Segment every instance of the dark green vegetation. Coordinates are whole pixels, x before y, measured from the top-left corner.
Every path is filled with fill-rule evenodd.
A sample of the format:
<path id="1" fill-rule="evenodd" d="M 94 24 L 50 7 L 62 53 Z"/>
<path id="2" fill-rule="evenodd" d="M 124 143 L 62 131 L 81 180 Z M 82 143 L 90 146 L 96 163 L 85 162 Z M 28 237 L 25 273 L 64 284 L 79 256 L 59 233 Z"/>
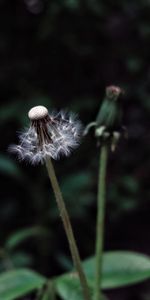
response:
<path id="1" fill-rule="evenodd" d="M 3 271 L 12 267 L 29 267 L 45 275 L 54 276 L 71 269 L 71 263 L 68 247 L 58 214 L 54 199 L 44 167 L 33 167 L 27 164 L 21 164 L 6 152 L 10 143 L 16 142 L 16 132 L 28 125 L 27 112 L 34 105 L 42 104 L 47 106 L 50 110 L 64 108 L 77 112 L 85 125 L 95 119 L 107 85 L 116 84 L 124 88 L 125 92 L 122 102 L 124 113 L 124 123 L 128 128 L 130 138 L 126 141 L 121 141 L 116 153 L 111 155 L 108 172 L 108 180 L 105 250 L 126 249 L 150 254 L 149 238 L 150 218 L 150 189 L 149 185 L 150 169 L 150 141 L 149 128 L 150 106 L 150 72 L 149 68 L 150 48 L 149 44 L 150 36 L 150 24 L 149 18 L 150 4 L 148 0 L 128 1 L 69 0 L 55 1 L 38 1 L 44 5 L 37 11 L 38 6 L 30 7 L 27 1 L 0 0 L 0 96 L 1 101 L 0 118 L 1 151 L 0 158 L 1 188 L 0 219 L 1 236 L 0 234 L 1 256 L 0 269 Z M 55 163 L 56 169 L 67 205 L 71 216 L 76 238 L 79 245 L 82 258 L 93 255 L 94 247 L 98 161 L 98 151 L 91 130 L 91 135 L 83 140 L 79 149 L 69 158 L 63 159 Z M 145 300 L 149 298 L 150 290 L 140 286 L 126 291 L 118 291 L 117 297 L 114 291 L 109 299 L 136 300 Z M 24 230 L 15 236 L 9 237 L 19 230 Z"/>

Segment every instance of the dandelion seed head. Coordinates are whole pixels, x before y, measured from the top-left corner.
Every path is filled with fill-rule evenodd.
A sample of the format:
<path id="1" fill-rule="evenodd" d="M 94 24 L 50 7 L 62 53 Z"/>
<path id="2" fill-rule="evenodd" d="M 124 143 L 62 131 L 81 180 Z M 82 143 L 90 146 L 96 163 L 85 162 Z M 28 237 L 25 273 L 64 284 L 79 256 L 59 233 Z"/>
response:
<path id="1" fill-rule="evenodd" d="M 53 112 L 49 114 L 47 108 L 43 106 L 35 106 L 28 112 L 28 116 L 31 122 L 30 127 L 20 134 L 19 137 L 20 145 L 13 145 L 10 147 L 10 151 L 17 154 L 19 160 L 24 160 L 28 161 L 34 165 L 37 164 L 42 163 L 49 157 L 50 157 L 56 160 L 63 156 L 69 156 L 73 149 L 77 148 L 79 145 L 82 132 L 82 126 L 76 115 L 66 112 L 62 111 L 58 112 Z"/>

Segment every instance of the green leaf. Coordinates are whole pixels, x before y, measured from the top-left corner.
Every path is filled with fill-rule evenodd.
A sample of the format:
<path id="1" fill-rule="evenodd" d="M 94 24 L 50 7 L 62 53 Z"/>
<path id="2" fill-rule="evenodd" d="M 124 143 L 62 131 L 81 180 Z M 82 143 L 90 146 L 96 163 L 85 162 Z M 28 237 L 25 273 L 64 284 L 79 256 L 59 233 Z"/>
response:
<path id="1" fill-rule="evenodd" d="M 108 252 L 104 254 L 102 281 L 102 289 L 109 289 L 122 287 L 138 283 L 147 279 L 150 278 L 150 259 L 148 256 L 137 253 L 126 251 L 115 251 L 111 252 Z M 65 300 L 70 300 L 68 299 L 77 300 L 82 300 L 82 292 L 80 287 L 80 283 L 75 272 L 73 272 L 61 276 L 56 279 L 56 288 L 59 295 Z M 95 259 L 96 258 L 92 257 L 83 262 L 83 266 L 88 280 L 89 286 L 92 292 L 94 285 L 95 263 Z"/>
<path id="2" fill-rule="evenodd" d="M 5 245 L 5 249 L 6 248 L 10 250 L 11 248 L 11 250 L 16 247 L 21 243 L 25 241 L 26 239 L 37 236 L 40 236 L 44 234 L 47 234 L 47 230 L 45 228 L 37 226 L 34 227 L 26 228 L 25 228 L 14 233 L 9 237 Z"/>
<path id="3" fill-rule="evenodd" d="M 125 286 L 138 283 L 149 278 L 150 278 L 150 258 L 147 256 L 142 254 L 126 251 L 113 251 L 104 254 L 103 273 L 102 284 L 102 288 L 106 289 L 122 287 Z M 94 282 L 95 258 L 91 258 L 84 262 L 84 267 L 86 274 L 88 278 L 91 282 Z"/>
<path id="4" fill-rule="evenodd" d="M 56 288 L 58 294 L 62 299 L 67 300 L 71 299 L 72 300 L 83 300 L 83 297 L 81 288 L 80 283 L 76 275 L 72 273 L 70 273 L 70 274 L 59 277 L 60 278 L 56 280 L 55 288 Z"/>
<path id="5" fill-rule="evenodd" d="M 37 289 L 41 288 L 41 286 L 45 283 L 46 279 L 42 276 L 37 273 L 32 271 L 28 269 L 20 269 L 18 270 L 8 271 L 0 274 L 0 299 L 5 300 L 13 300 L 23 296 Z"/>
<path id="6" fill-rule="evenodd" d="M 62 299 L 67 300 L 71 299 L 72 300 L 84 300 L 84 298 L 81 286 L 78 278 L 76 273 L 75 272 L 70 273 L 70 274 L 63 276 L 58 280 L 57 281 L 55 285 L 55 288 L 58 294 Z M 93 287 L 93 283 L 92 285 L 90 281 L 88 282 L 91 296 L 92 299 Z M 102 300 L 106 300 L 107 299 L 103 296 Z"/>

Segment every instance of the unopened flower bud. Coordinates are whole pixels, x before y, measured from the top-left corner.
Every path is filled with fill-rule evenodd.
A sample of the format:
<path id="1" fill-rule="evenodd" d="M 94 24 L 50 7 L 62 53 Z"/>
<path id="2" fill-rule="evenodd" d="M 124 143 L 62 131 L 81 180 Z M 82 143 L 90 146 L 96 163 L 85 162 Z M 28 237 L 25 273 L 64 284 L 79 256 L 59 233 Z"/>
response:
<path id="1" fill-rule="evenodd" d="M 106 97 L 111 100 L 117 100 L 120 95 L 123 94 L 124 94 L 124 92 L 120 87 L 116 86 L 111 85 L 113 86 L 108 86 L 106 89 Z"/>

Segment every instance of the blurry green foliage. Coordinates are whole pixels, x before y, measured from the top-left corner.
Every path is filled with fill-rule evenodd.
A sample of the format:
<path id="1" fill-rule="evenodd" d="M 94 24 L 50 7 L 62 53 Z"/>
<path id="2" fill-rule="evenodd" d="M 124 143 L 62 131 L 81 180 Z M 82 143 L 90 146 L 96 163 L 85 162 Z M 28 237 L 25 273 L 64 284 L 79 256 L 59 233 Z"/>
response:
<path id="1" fill-rule="evenodd" d="M 23 296 L 36 289 L 40 290 L 39 291 L 39 295 L 43 293 L 44 296 L 42 300 L 54 298 L 55 293 L 59 295 L 62 299 L 67 300 L 71 299 L 74 300 L 83 300 L 83 296 L 82 291 L 79 280 L 77 276 L 76 272 L 67 273 L 63 275 L 56 277 L 50 281 L 46 281 L 46 277 L 45 279 L 37 273 L 33 272 L 28 269 L 17 269 L 19 270 L 8 271 L 1 274 L 0 279 L 0 297 L 4 300 L 12 300 L 19 297 L 19 296 Z M 103 268 L 102 279 L 102 285 L 103 289 L 109 289 L 121 287 L 126 286 L 137 283 L 150 278 L 150 261 L 149 257 L 137 253 L 125 251 L 115 251 L 113 252 L 109 252 L 104 254 Z M 83 264 L 84 268 L 88 280 L 89 288 L 90 286 L 91 296 L 93 293 L 94 281 L 95 265 L 95 261 L 94 257 L 86 260 Z M 43 285 L 47 284 L 44 292 Z"/>
<path id="2" fill-rule="evenodd" d="M 14 253 L 9 254 L 9 257 L 12 264 L 12 268 L 28 267 L 32 265 L 33 261 L 32 257 L 30 256 L 32 255 L 26 254 L 28 253 L 22 251 L 22 252 L 17 251 Z"/>
<path id="3" fill-rule="evenodd" d="M 92 192 L 92 180 L 91 175 L 88 171 L 86 173 L 81 170 L 79 173 L 73 174 L 65 177 L 65 178 L 62 182 L 61 186 L 63 194 L 67 204 L 69 210 L 72 216 L 85 217 L 86 217 L 87 212 L 87 208 L 90 207 L 90 206 L 94 199 L 94 196 Z"/>
<path id="4" fill-rule="evenodd" d="M 36 237 L 36 236 L 48 234 L 48 233 L 45 228 L 39 227 L 32 227 L 28 228 L 27 228 L 17 231 L 8 238 L 5 245 L 5 248 L 10 251 L 12 250 L 27 239 Z"/>
<path id="5" fill-rule="evenodd" d="M 19 270 L 14 270 L 3 273 L 0 278 L 0 298 L 4 300 L 12 300 L 24 295 L 34 290 L 39 288 L 43 285 L 45 281 L 44 277 L 43 277 L 36 273 L 32 271 L 25 269 L 21 269 Z"/>
<path id="6" fill-rule="evenodd" d="M 4 174 L 8 176 L 15 177 L 19 180 L 22 175 L 23 177 L 23 174 L 22 174 L 20 169 L 19 166 L 17 166 L 13 159 L 1 154 L 0 157 L 0 171 L 3 175 Z"/>
<path id="7" fill-rule="evenodd" d="M 126 286 L 137 283 L 150 278 L 150 262 L 149 257 L 136 253 L 125 251 L 115 251 L 113 252 L 109 252 L 104 254 L 103 270 L 102 281 L 102 285 L 103 289 L 111 289 Z M 69 274 L 63 275 L 57 278 L 55 285 L 56 289 L 61 297 L 65 300 L 69 300 L 71 295 L 72 300 L 82 299 L 82 293 L 80 285 L 76 273 L 71 272 L 73 273 Z M 95 262 L 94 258 L 90 258 L 84 262 L 84 269 L 88 279 L 88 282 L 92 292 L 94 284 Z"/>

